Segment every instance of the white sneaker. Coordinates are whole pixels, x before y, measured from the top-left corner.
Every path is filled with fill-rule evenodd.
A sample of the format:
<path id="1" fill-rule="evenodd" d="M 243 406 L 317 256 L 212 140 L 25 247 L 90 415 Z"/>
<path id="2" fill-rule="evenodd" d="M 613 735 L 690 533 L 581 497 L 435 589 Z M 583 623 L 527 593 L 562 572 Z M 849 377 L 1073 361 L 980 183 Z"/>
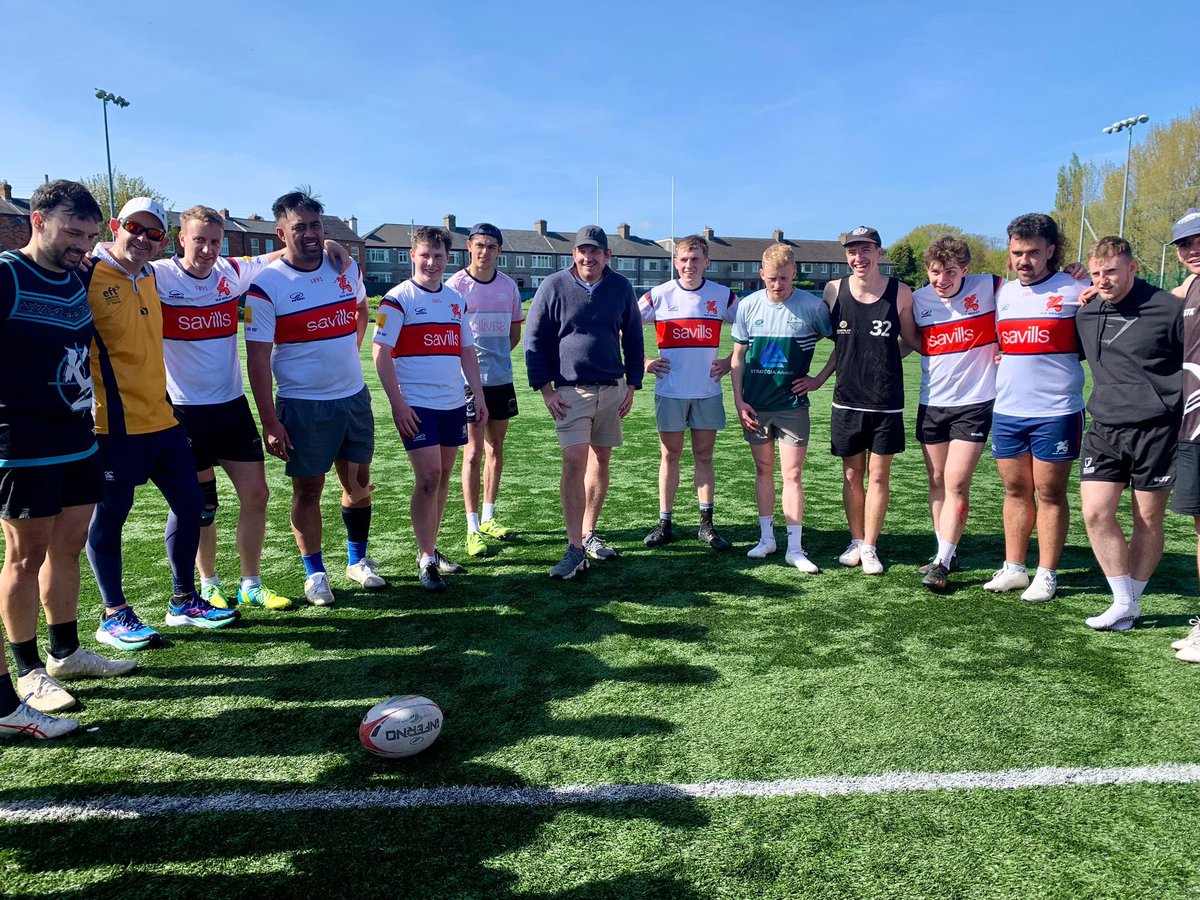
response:
<path id="1" fill-rule="evenodd" d="M 752 548 L 746 553 L 749 558 L 761 559 L 777 552 L 777 545 L 774 539 L 769 539 L 763 538 Z"/>
<path id="2" fill-rule="evenodd" d="M 308 603 L 315 606 L 329 606 L 334 604 L 335 598 L 329 586 L 327 574 L 323 572 L 318 572 L 311 575 L 306 579 L 304 587 L 305 598 Z"/>
<path id="3" fill-rule="evenodd" d="M 864 547 L 859 548 L 861 566 L 864 574 L 871 575 L 879 575 L 883 573 L 884 567 L 875 550 Z"/>
<path id="4" fill-rule="evenodd" d="M 860 565 L 861 559 L 860 544 L 852 541 L 850 545 L 839 555 L 838 562 L 842 565 L 848 567 L 855 567 Z"/>
<path id="5" fill-rule="evenodd" d="M 1055 597 L 1057 585 L 1057 579 L 1055 574 L 1048 572 L 1039 572 L 1032 580 L 1029 587 L 1021 596 L 1021 601 L 1032 602 L 1047 602 Z"/>
<path id="6" fill-rule="evenodd" d="M 17 692 L 27 705 L 41 713 L 51 713 L 68 709 L 76 705 L 76 699 L 56 680 L 48 674 L 45 667 L 37 668 L 18 678 Z"/>
<path id="7" fill-rule="evenodd" d="M 809 574 L 819 574 L 820 570 L 818 566 L 809 559 L 803 549 L 787 550 L 785 557 L 786 564 L 793 566 L 802 573 Z"/>
<path id="8" fill-rule="evenodd" d="M 983 586 L 984 590 L 999 593 L 1028 588 L 1030 584 L 1028 572 L 1024 570 L 1014 570 L 1004 566 L 995 572 L 992 579 Z"/>
<path id="9" fill-rule="evenodd" d="M 48 653 L 46 659 L 46 670 L 48 675 L 57 680 L 71 680 L 85 678 L 102 678 L 126 675 L 137 669 L 137 661 L 132 659 L 111 660 L 80 646 L 70 655 L 63 659 L 57 659 Z"/>
<path id="10" fill-rule="evenodd" d="M 346 577 L 352 581 L 367 589 L 378 589 L 386 587 L 386 582 L 377 572 L 378 563 L 372 559 L 365 558 L 356 563 L 346 567 Z"/>
<path id="11" fill-rule="evenodd" d="M 65 718 L 54 718 L 44 714 L 22 702 L 12 714 L 0 718 L 0 737 L 28 736 L 38 739 L 50 739 L 64 736 L 78 730 L 79 724 L 76 720 Z"/>
<path id="12" fill-rule="evenodd" d="M 1175 641 L 1171 644 L 1171 648 L 1177 651 L 1194 644 L 1200 644 L 1200 617 L 1189 619 L 1189 624 L 1193 626 L 1191 630 L 1185 637 Z"/>
<path id="13" fill-rule="evenodd" d="M 1176 658 L 1182 661 L 1193 663 L 1200 663 L 1200 643 L 1192 643 L 1184 646 L 1175 653 Z"/>
<path id="14" fill-rule="evenodd" d="M 1126 631 L 1132 629 L 1135 620 L 1140 614 L 1139 603 L 1135 600 L 1131 606 L 1119 605 L 1115 602 L 1102 614 L 1085 619 L 1085 624 L 1098 631 Z"/>

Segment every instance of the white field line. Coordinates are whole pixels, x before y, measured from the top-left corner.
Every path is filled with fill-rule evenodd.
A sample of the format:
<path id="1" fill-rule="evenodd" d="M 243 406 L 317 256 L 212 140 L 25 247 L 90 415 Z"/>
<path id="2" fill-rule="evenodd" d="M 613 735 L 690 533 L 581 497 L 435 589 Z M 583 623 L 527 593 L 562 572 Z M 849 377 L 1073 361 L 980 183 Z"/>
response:
<path id="1" fill-rule="evenodd" d="M 911 792 L 1026 789 L 1031 788 L 1200 783 L 1200 764 L 1161 763 L 1143 766 L 1098 768 L 1047 767 L 990 772 L 898 772 L 858 776 L 822 776 L 771 781 L 718 781 L 687 784 L 580 785 L 548 788 L 485 786 L 360 790 L 315 790 L 281 793 L 228 793 L 197 797 L 167 796 L 113 797 L 78 802 L 28 801 L 0 802 L 0 821 L 28 823 L 82 821 L 92 819 L 134 819 L 212 813 L 274 813 L 319 810 L 408 809 L 443 807 L 540 807 L 676 800 L 868 795 Z"/>

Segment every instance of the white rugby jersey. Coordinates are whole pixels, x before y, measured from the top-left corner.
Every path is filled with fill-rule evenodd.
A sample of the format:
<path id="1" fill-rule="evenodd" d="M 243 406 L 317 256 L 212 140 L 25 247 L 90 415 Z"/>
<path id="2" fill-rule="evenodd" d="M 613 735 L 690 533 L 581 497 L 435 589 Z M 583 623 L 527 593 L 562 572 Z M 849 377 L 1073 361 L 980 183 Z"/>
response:
<path id="1" fill-rule="evenodd" d="M 941 298 L 931 285 L 913 292 L 913 315 L 921 335 L 921 367 L 920 404 L 939 407 L 958 407 L 988 402 L 995 399 L 996 345 L 995 295 L 1004 280 L 996 276 L 980 274 L 966 276 L 958 293 L 950 298 Z"/>
<path id="2" fill-rule="evenodd" d="M 655 322 L 657 344 L 660 356 L 670 362 L 670 371 L 656 378 L 655 394 L 665 397 L 687 399 L 704 398 L 721 394 L 720 381 L 710 376 L 710 369 L 719 352 L 722 324 L 734 322 L 738 298 L 729 288 L 705 279 L 695 291 L 684 289 L 676 278 L 646 292 L 638 301 L 643 323 Z"/>
<path id="3" fill-rule="evenodd" d="M 357 263 L 341 275 L 325 256 L 321 265 L 311 272 L 296 269 L 281 258 L 267 266 L 257 277 L 247 291 L 244 321 L 246 341 L 273 342 L 272 367 L 279 397 L 316 400 L 339 399 L 357 394 L 364 386 L 357 337 L 357 310 L 359 301 L 365 298 L 365 290 Z"/>
<path id="4" fill-rule="evenodd" d="M 180 257 L 150 262 L 155 273 L 163 314 L 164 357 L 166 367 L 168 395 L 174 405 L 218 404 L 234 400 L 244 393 L 242 372 L 237 343 L 238 319 L 238 299 L 270 261 L 265 256 L 236 259 L 220 256 L 207 278 L 197 278 L 186 271 Z"/>
<path id="5" fill-rule="evenodd" d="M 382 300 L 377 314 L 373 342 L 390 349 L 397 380 L 409 405 L 442 410 L 454 409 L 465 404 L 461 355 L 463 348 L 474 346 L 471 328 L 464 320 L 462 296 L 444 284 L 438 291 L 427 290 L 409 279 L 389 291 Z"/>
<path id="6" fill-rule="evenodd" d="M 471 331 L 480 368 L 481 381 L 484 386 L 509 384 L 513 382 L 512 351 L 510 336 L 512 324 L 522 322 L 524 318 L 519 289 L 513 279 L 504 273 L 497 271 L 490 282 L 478 282 L 465 268 L 454 273 L 445 284 L 463 297 L 465 319 Z"/>
<path id="7" fill-rule="evenodd" d="M 993 412 L 1016 417 L 1046 417 L 1066 415 L 1082 410 L 1084 377 L 1074 319 L 1079 306 L 1079 294 L 1089 285 L 1059 271 L 1035 284 L 1026 286 L 1017 281 L 1006 282 L 997 293 L 997 339 L 1003 355 L 996 376 L 997 394 Z"/>

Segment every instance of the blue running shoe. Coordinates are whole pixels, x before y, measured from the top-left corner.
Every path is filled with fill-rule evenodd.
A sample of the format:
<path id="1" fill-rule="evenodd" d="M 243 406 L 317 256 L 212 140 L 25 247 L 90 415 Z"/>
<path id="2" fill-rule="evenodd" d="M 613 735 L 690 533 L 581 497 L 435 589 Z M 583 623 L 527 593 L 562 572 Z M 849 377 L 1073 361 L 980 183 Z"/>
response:
<path id="1" fill-rule="evenodd" d="M 94 636 L 97 641 L 123 651 L 134 651 L 144 649 L 159 641 L 159 635 L 155 630 L 141 622 L 132 607 L 127 606 L 110 616 L 106 616 L 102 613 L 101 624 Z"/>
<path id="2" fill-rule="evenodd" d="M 220 609 L 213 606 L 194 591 L 190 597 L 184 598 L 177 604 L 174 597 L 169 603 L 165 623 L 170 626 L 189 626 L 206 629 L 218 629 L 233 624 L 241 617 L 236 609 Z"/>

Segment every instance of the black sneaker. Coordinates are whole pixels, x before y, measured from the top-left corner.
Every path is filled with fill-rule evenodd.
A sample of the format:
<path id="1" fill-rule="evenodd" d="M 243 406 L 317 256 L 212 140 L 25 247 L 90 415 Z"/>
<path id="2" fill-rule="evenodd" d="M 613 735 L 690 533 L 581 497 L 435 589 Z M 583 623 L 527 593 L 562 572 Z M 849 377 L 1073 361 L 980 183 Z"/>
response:
<path id="1" fill-rule="evenodd" d="M 924 565 L 918 568 L 919 574 L 926 575 L 930 572 L 936 562 L 936 556 L 934 556 Z M 960 564 L 956 553 L 952 558 L 950 565 L 947 570 L 948 573 L 953 573 L 960 570 Z"/>
<path id="2" fill-rule="evenodd" d="M 440 551 L 435 549 L 435 557 L 437 568 L 440 574 L 445 575 L 454 575 L 467 573 L 467 569 L 463 566 L 448 559 Z"/>
<path id="3" fill-rule="evenodd" d="M 935 562 L 930 566 L 921 583 L 930 590 L 936 593 L 942 593 L 948 590 L 949 585 L 948 580 L 949 571 L 946 567 L 939 563 Z"/>
<path id="4" fill-rule="evenodd" d="M 440 592 L 445 591 L 447 586 L 439 571 L 436 561 L 428 564 L 420 568 L 419 574 L 421 586 L 427 591 L 436 592 Z"/>
<path id="5" fill-rule="evenodd" d="M 655 547 L 664 545 L 673 542 L 675 538 L 673 531 L 673 523 L 669 520 L 660 519 L 649 533 L 644 537 L 644 544 L 649 547 Z"/>
<path id="6" fill-rule="evenodd" d="M 726 551 L 732 549 L 732 544 L 718 533 L 711 522 L 702 521 L 697 534 L 699 540 L 705 543 L 712 549 L 718 551 Z"/>
<path id="7" fill-rule="evenodd" d="M 593 531 L 584 537 L 583 548 L 589 558 L 599 561 L 611 560 L 619 555 L 616 549 L 609 545 Z"/>

